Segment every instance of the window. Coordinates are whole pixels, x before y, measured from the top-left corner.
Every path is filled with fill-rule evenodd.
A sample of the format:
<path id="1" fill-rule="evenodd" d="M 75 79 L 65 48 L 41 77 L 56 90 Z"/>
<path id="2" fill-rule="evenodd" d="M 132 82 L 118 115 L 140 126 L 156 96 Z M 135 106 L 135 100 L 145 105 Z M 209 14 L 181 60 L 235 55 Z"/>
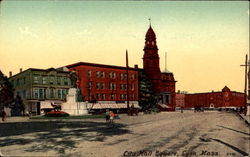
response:
<path id="1" fill-rule="evenodd" d="M 34 76 L 33 79 L 33 83 L 37 84 L 38 82 L 38 76 Z"/>
<path id="2" fill-rule="evenodd" d="M 53 85 L 54 83 L 54 76 L 50 76 L 50 84 Z"/>
<path id="3" fill-rule="evenodd" d="M 109 87 L 110 85 L 110 90 L 114 89 L 113 88 L 113 86 L 111 82 L 110 84 Z"/>
<path id="4" fill-rule="evenodd" d="M 131 80 L 135 79 L 135 75 L 133 74 L 132 73 L 130 78 L 133 79 Z"/>
<path id="5" fill-rule="evenodd" d="M 127 99 L 127 95 L 125 93 L 124 95 L 124 99 Z"/>
<path id="6" fill-rule="evenodd" d="M 42 79 L 42 84 L 46 84 L 47 83 L 46 76 L 43 76 Z"/>
<path id="7" fill-rule="evenodd" d="M 105 94 L 101 94 L 101 99 L 104 100 L 105 100 Z"/>
<path id="8" fill-rule="evenodd" d="M 123 90 L 123 84 L 120 84 L 120 90 Z"/>
<path id="9" fill-rule="evenodd" d="M 65 89 L 62 90 L 62 95 L 63 99 L 66 98 L 67 92 L 67 90 Z"/>
<path id="10" fill-rule="evenodd" d="M 38 90 L 39 89 L 35 88 L 33 90 L 33 97 L 37 99 L 38 97 Z"/>
<path id="11" fill-rule="evenodd" d="M 64 85 L 68 85 L 68 80 L 65 76 L 64 81 Z"/>
<path id="12" fill-rule="evenodd" d="M 50 88 L 50 98 L 54 98 L 54 88 Z"/>
<path id="13" fill-rule="evenodd" d="M 101 83 L 101 89 L 105 89 L 105 84 L 103 83 Z"/>
<path id="14" fill-rule="evenodd" d="M 46 100 L 47 97 L 46 92 L 46 88 L 42 89 L 44 90 L 44 97 Z"/>
<path id="15" fill-rule="evenodd" d="M 112 78 L 112 72 L 109 73 L 109 78 Z"/>
<path id="16" fill-rule="evenodd" d="M 116 84 L 114 83 L 110 83 L 110 90 L 116 90 Z"/>
<path id="17" fill-rule="evenodd" d="M 23 81 L 25 85 L 26 83 L 26 78 L 24 76 Z"/>
<path id="18" fill-rule="evenodd" d="M 100 83 L 96 83 L 96 89 L 99 89 L 100 87 Z"/>
<path id="19" fill-rule="evenodd" d="M 134 83 L 132 83 L 131 86 L 131 90 L 134 90 Z"/>
<path id="20" fill-rule="evenodd" d="M 92 73 L 89 69 L 88 73 L 88 77 L 91 77 L 91 73 Z"/>
<path id="21" fill-rule="evenodd" d="M 127 90 L 127 86 L 128 85 L 124 84 L 124 90 Z"/>
<path id="22" fill-rule="evenodd" d="M 105 72 L 101 72 L 101 77 L 104 78 L 105 78 Z"/>
<path id="23" fill-rule="evenodd" d="M 58 98 L 61 99 L 62 99 L 62 89 L 58 89 Z"/>
<path id="24" fill-rule="evenodd" d="M 120 100 L 123 100 L 123 94 L 120 94 Z"/>
<path id="25" fill-rule="evenodd" d="M 116 77 L 116 73 L 113 72 L 112 74 L 112 78 L 114 78 L 115 79 Z"/>
<path id="26" fill-rule="evenodd" d="M 120 73 L 120 79 L 123 79 L 123 75 L 124 74 Z"/>
<path id="27" fill-rule="evenodd" d="M 127 77 L 127 74 L 124 74 L 124 79 L 128 78 Z"/>
<path id="28" fill-rule="evenodd" d="M 20 84 L 20 79 L 17 79 L 16 86 L 19 86 Z"/>
<path id="29" fill-rule="evenodd" d="M 99 77 L 100 72 L 98 71 L 96 71 L 96 77 Z"/>
<path id="30" fill-rule="evenodd" d="M 100 94 L 96 94 L 96 100 L 99 100 L 100 98 Z"/>
<path id="31" fill-rule="evenodd" d="M 39 90 L 39 99 L 44 99 L 44 91 L 41 87 Z"/>
<path id="32" fill-rule="evenodd" d="M 115 98 L 115 94 L 111 94 L 111 100 L 114 100 Z"/>
<path id="33" fill-rule="evenodd" d="M 92 83 L 90 82 L 88 82 L 88 88 L 91 89 L 92 85 Z"/>
<path id="34" fill-rule="evenodd" d="M 57 84 L 60 85 L 61 85 L 61 77 L 57 77 Z"/>

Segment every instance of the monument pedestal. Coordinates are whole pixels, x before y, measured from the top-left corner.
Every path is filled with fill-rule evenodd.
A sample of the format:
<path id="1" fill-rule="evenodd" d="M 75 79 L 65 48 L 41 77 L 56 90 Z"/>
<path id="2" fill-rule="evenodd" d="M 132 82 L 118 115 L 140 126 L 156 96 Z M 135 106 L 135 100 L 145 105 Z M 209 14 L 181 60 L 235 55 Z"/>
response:
<path id="1" fill-rule="evenodd" d="M 84 115 L 88 114 L 87 105 L 85 102 L 79 102 L 75 101 L 77 100 L 77 89 L 75 88 L 70 88 L 68 91 L 67 97 L 66 98 L 66 102 L 61 105 L 61 107 L 62 111 L 66 112 L 71 115 Z"/>

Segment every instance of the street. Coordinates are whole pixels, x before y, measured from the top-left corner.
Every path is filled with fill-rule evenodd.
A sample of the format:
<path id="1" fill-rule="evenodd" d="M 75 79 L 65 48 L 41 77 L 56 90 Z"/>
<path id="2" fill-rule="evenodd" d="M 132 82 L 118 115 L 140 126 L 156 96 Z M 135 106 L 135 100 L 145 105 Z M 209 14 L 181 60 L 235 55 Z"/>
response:
<path id="1" fill-rule="evenodd" d="M 250 138 L 249 127 L 233 113 L 220 112 L 214 111 L 207 111 L 199 113 L 195 113 L 192 111 L 184 111 L 184 113 L 176 112 L 170 112 L 155 114 L 129 117 L 125 115 L 120 115 L 121 119 L 117 119 L 114 124 L 107 124 L 104 119 L 49 121 L 28 120 L 21 122 L 12 122 L 0 123 L 0 150 L 3 155 L 10 156 L 63 156 L 86 157 L 118 157 L 141 156 L 198 156 L 210 156 L 235 157 L 248 156 L 249 152 L 249 144 Z"/>

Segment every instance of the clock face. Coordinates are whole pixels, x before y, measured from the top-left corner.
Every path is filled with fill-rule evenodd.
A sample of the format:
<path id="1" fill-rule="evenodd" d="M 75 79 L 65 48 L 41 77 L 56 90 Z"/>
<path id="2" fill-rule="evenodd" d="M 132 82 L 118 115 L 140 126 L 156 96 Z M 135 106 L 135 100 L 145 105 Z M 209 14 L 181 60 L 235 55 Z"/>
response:
<path id="1" fill-rule="evenodd" d="M 153 40 L 152 43 L 153 46 L 155 44 Z"/>
<path id="2" fill-rule="evenodd" d="M 147 45 L 148 44 L 151 42 L 147 41 Z"/>

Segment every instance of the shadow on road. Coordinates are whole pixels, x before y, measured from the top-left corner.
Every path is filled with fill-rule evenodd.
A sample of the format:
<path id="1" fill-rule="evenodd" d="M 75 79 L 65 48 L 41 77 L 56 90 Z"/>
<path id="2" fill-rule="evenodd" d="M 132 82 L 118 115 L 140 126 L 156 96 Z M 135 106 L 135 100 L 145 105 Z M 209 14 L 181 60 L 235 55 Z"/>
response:
<path id="1" fill-rule="evenodd" d="M 248 133 L 247 133 L 237 130 L 230 128 L 218 125 L 217 126 L 222 128 L 227 129 L 240 133 L 244 134 L 249 136 L 250 134 Z"/>
<path id="2" fill-rule="evenodd" d="M 16 145 L 33 144 L 29 147 L 25 151 L 31 152 L 40 152 L 51 151 L 53 150 L 60 154 L 64 154 L 67 149 L 69 150 L 75 148 L 78 143 L 82 141 L 96 141 L 100 142 L 104 141 L 107 137 L 112 136 L 130 133 L 130 131 L 126 129 L 126 125 L 116 123 L 112 124 L 108 124 L 104 122 L 75 121 L 73 122 L 50 122 L 26 122 L 6 123 L 0 124 L 0 147 Z"/>

